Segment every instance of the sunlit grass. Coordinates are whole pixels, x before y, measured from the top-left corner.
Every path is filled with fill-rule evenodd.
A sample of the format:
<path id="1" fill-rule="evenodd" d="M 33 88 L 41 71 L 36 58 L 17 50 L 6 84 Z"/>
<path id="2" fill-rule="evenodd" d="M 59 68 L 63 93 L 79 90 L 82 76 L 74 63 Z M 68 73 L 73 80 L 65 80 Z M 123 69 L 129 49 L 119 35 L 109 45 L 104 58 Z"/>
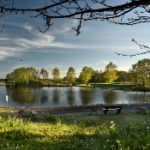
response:
<path id="1" fill-rule="evenodd" d="M 77 150 L 101 150 L 105 149 L 110 150 L 112 149 L 117 150 L 141 150 L 145 149 L 150 150 L 150 143 L 150 114 L 146 114 L 146 115 L 130 113 L 131 114 L 122 114 L 118 115 L 114 114 L 102 115 L 75 115 L 55 116 L 51 116 L 44 122 L 33 122 L 30 118 L 26 119 L 14 117 L 16 115 L 0 116 L 0 149 L 5 150 L 5 149 L 16 150 L 35 150 L 39 149 L 42 150 Z"/>
<path id="2" fill-rule="evenodd" d="M 132 83 L 126 82 L 128 83 L 97 83 L 91 84 L 95 87 L 98 87 L 103 89 L 106 88 L 112 88 L 122 90 L 128 89 L 129 90 L 134 90 L 135 89 L 135 85 Z"/>

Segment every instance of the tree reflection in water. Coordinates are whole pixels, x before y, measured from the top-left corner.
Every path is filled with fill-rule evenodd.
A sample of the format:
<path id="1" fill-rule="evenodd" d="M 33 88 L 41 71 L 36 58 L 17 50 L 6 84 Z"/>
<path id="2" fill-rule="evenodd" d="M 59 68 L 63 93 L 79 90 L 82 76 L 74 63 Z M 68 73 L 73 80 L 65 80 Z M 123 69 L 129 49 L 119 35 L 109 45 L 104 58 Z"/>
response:
<path id="1" fill-rule="evenodd" d="M 36 93 L 34 89 L 33 88 L 23 87 L 6 87 L 7 93 L 9 95 L 10 99 L 11 99 L 16 102 L 22 104 L 31 104 L 35 103 L 36 97 Z"/>
<path id="2" fill-rule="evenodd" d="M 48 100 L 48 91 L 43 89 L 42 90 L 40 94 L 42 94 L 40 96 L 42 97 L 40 99 L 42 104 L 46 103 Z"/>
<path id="3" fill-rule="evenodd" d="M 58 104 L 60 101 L 60 90 L 57 88 L 54 89 L 52 95 L 53 93 L 52 100 L 55 104 Z"/>
<path id="4" fill-rule="evenodd" d="M 80 88 L 80 94 L 82 105 L 87 105 L 91 103 L 92 97 L 92 89 L 90 88 Z"/>
<path id="5" fill-rule="evenodd" d="M 137 93 L 133 92 L 129 94 L 128 97 L 130 99 L 135 103 L 135 102 L 139 103 L 137 102 L 142 102 L 142 103 L 146 102 L 150 102 L 150 93 L 148 92 L 135 92 Z"/>
<path id="6" fill-rule="evenodd" d="M 73 106 L 75 103 L 75 92 L 72 87 L 70 88 L 68 88 L 67 93 L 66 91 L 68 104 L 70 106 Z"/>
<path id="7" fill-rule="evenodd" d="M 104 103 L 107 104 L 115 104 L 115 103 L 117 100 L 117 93 L 115 91 L 111 90 L 106 90 L 108 91 L 104 91 L 103 95 Z"/>

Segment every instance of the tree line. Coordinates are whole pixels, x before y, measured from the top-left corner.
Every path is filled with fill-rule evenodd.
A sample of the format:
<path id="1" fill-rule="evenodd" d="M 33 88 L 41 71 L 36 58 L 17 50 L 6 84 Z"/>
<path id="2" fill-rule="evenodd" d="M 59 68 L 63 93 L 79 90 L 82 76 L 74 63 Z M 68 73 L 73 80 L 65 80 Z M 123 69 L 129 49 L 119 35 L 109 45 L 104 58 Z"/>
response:
<path id="1" fill-rule="evenodd" d="M 10 73 L 6 75 L 6 79 L 8 83 L 10 83 L 14 85 L 26 85 L 47 84 L 56 84 L 61 83 L 74 85 L 77 84 L 101 83 L 105 83 L 124 82 L 124 83 L 131 82 L 135 84 L 138 87 L 142 89 L 149 89 L 150 87 L 150 59 L 142 59 L 144 60 L 139 60 L 136 64 L 132 65 L 132 68 L 128 71 L 121 71 L 117 70 L 117 66 L 114 63 L 110 62 L 106 65 L 104 71 L 97 71 L 90 67 L 84 66 L 81 71 L 78 77 L 77 77 L 76 73 L 76 69 L 72 67 L 69 67 L 68 69 L 65 77 L 61 78 L 61 74 L 59 68 L 55 67 L 52 71 L 52 79 L 49 78 L 49 73 L 44 67 L 39 70 L 33 67 L 21 67 L 14 70 Z"/>

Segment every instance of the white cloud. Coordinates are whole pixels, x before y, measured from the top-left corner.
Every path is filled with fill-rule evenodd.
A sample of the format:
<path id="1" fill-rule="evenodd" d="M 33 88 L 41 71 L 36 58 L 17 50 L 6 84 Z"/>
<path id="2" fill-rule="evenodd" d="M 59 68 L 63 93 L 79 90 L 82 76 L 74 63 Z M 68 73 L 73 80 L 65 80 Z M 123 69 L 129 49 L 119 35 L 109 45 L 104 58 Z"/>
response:
<path id="1" fill-rule="evenodd" d="M 24 50 L 20 48 L 6 47 L 0 47 L 0 60 L 3 60 L 9 57 L 16 57 L 20 55 L 20 51 L 21 52 Z"/>
<path id="2" fill-rule="evenodd" d="M 71 27 L 70 29 L 70 26 L 66 26 L 64 27 L 59 31 L 62 33 L 70 31 Z"/>
<path id="3" fill-rule="evenodd" d="M 31 25 L 29 24 L 23 24 L 22 27 L 27 30 L 30 31 L 33 29 Z"/>
<path id="4" fill-rule="evenodd" d="M 18 42 L 18 45 L 23 47 L 27 49 L 34 48 L 44 48 L 48 47 L 47 48 L 51 47 L 62 48 L 72 48 L 76 47 L 75 45 L 67 43 L 61 42 L 57 42 L 55 39 L 55 37 L 49 34 L 43 33 L 45 34 L 41 33 L 37 33 L 35 34 L 36 38 L 32 39 L 27 39 L 23 38 L 17 39 L 15 41 L 16 45 Z"/>
<path id="5" fill-rule="evenodd" d="M 9 38 L 4 37 L 0 37 L 0 41 L 7 41 Z"/>
<path id="6" fill-rule="evenodd" d="M 37 33 L 36 38 L 37 39 L 27 39 L 23 38 L 17 39 L 14 41 L 19 44 L 19 45 L 24 47 L 25 48 L 29 48 L 27 49 L 34 48 L 38 48 L 49 47 L 52 42 L 53 42 L 54 38 L 53 36 L 49 35 L 50 36 L 46 35 L 38 35 Z"/>
<path id="7" fill-rule="evenodd" d="M 23 28 L 29 29 L 31 33 L 34 38 L 29 38 L 31 39 L 25 38 L 16 38 L 4 37 L 0 37 L 0 40 L 2 44 L 0 46 L 0 60 L 3 60 L 9 57 L 13 57 L 14 56 L 19 55 L 24 52 L 27 51 L 32 50 L 30 49 L 35 50 L 43 48 L 49 48 L 53 47 L 58 48 L 74 48 L 77 46 L 69 43 L 68 43 L 57 41 L 55 38 L 55 36 L 53 36 L 47 33 L 41 33 L 37 31 L 35 33 L 33 29 L 30 25 L 24 25 Z M 9 43 L 9 47 L 8 45 Z"/>

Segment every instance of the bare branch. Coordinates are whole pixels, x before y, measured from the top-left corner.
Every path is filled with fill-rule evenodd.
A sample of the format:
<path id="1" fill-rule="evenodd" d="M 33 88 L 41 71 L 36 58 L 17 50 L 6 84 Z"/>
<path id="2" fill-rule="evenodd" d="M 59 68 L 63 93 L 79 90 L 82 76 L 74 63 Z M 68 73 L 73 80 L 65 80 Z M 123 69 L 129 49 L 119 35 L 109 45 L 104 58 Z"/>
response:
<path id="1" fill-rule="evenodd" d="M 140 49 L 144 49 L 145 51 L 143 52 L 131 54 L 127 54 L 115 52 L 115 54 L 119 55 L 120 56 L 125 56 L 132 57 L 145 54 L 150 53 L 150 46 L 149 46 L 145 44 L 140 44 L 134 39 L 132 39 L 132 43 L 133 42 L 137 45 L 138 45 Z M 146 49 L 147 50 L 145 50 L 145 49 Z"/>
<path id="2" fill-rule="evenodd" d="M 133 0 L 127 1 L 125 0 L 124 3 L 105 0 L 56 0 L 52 0 L 45 6 L 43 6 L 35 8 L 23 8 L 16 8 L 15 5 L 15 1 L 13 0 L 8 0 L 10 1 L 10 5 L 5 5 L 5 3 L 0 3 L 0 14 L 7 13 L 7 14 L 12 13 L 18 14 L 18 13 L 22 14 L 27 13 L 31 16 L 34 17 L 40 17 L 44 20 L 45 24 L 44 23 L 45 29 L 43 30 L 47 31 L 52 24 L 51 22 L 54 22 L 53 19 L 57 20 L 58 19 L 66 19 L 68 18 L 74 20 L 74 19 L 79 20 L 78 23 L 76 30 L 77 34 L 78 35 L 82 25 L 82 20 L 86 21 L 95 20 L 108 21 L 113 22 L 118 24 L 133 25 L 135 24 L 149 22 L 150 20 L 150 7 L 149 9 L 150 1 L 148 0 Z M 140 11 L 136 10 L 139 9 Z M 129 15 L 127 14 L 132 13 Z M 135 10 L 134 12 L 132 11 Z"/>

